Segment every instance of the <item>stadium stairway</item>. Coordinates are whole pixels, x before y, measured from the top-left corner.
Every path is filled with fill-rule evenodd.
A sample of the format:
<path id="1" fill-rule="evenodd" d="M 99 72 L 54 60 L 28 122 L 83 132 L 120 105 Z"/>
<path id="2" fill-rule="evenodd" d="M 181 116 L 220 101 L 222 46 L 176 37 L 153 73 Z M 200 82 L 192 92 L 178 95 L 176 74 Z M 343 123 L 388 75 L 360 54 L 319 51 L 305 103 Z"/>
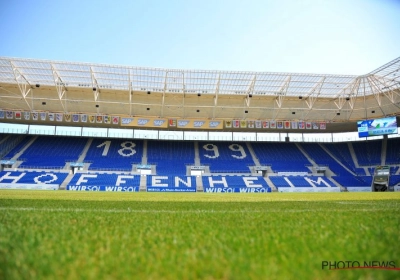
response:
<path id="1" fill-rule="evenodd" d="M 10 152 L 16 147 L 24 140 L 26 136 L 25 135 L 21 135 L 15 136 L 6 135 L 5 137 L 1 139 L 0 144 L 0 159 L 2 158 Z"/>
<path id="2" fill-rule="evenodd" d="M 261 165 L 252 147 L 249 142 L 246 142 L 246 145 L 250 153 L 254 163 L 256 166 L 260 166 Z"/>
<path id="3" fill-rule="evenodd" d="M 318 164 L 316 164 L 316 163 L 308 154 L 299 143 L 295 143 L 295 144 L 297 147 L 301 152 L 313 166 L 314 167 L 318 166 Z"/>
<path id="4" fill-rule="evenodd" d="M 67 177 L 65 179 L 60 186 L 59 190 L 65 190 L 67 185 L 68 185 L 74 176 L 74 174 L 73 173 L 69 173 Z"/>
<path id="5" fill-rule="evenodd" d="M 385 165 L 386 161 L 386 157 L 387 145 L 387 137 L 384 137 L 382 142 L 381 159 L 381 164 L 382 166 Z"/>
<path id="6" fill-rule="evenodd" d="M 200 161 L 199 150 L 199 146 L 197 141 L 195 141 L 194 144 L 194 148 L 195 156 L 194 160 L 195 166 L 200 166 Z"/>
<path id="7" fill-rule="evenodd" d="M 278 189 L 268 176 L 266 177 L 264 177 L 264 179 L 267 183 L 267 185 L 271 187 L 271 191 L 273 192 L 277 192 L 278 190 Z"/>
<path id="8" fill-rule="evenodd" d="M 323 144 L 319 143 L 320 147 L 333 159 L 339 164 L 347 171 L 354 176 L 356 176 L 356 174 L 351 170 L 346 167 L 341 161 L 337 159 L 337 157 L 330 152 Z"/>
<path id="9" fill-rule="evenodd" d="M 83 150 L 78 159 L 78 162 L 84 162 L 85 157 L 89 149 L 92 142 L 93 142 L 93 138 L 89 138 Z"/>
<path id="10" fill-rule="evenodd" d="M 149 141 L 145 140 L 143 142 L 143 149 L 142 160 L 141 164 L 146 165 L 148 161 L 147 156 L 148 146 L 148 142 Z"/>
<path id="11" fill-rule="evenodd" d="M 5 137 L 0 140 L 0 145 L 7 140 L 10 136 L 11 135 L 6 135 Z"/>
<path id="12" fill-rule="evenodd" d="M 32 137 L 32 138 L 18 153 L 14 155 L 12 159 L 10 160 L 15 160 L 17 163 L 18 164 L 14 167 L 18 167 L 22 162 L 21 161 L 17 161 L 24 152 L 34 143 L 39 136 L 34 136 L 36 137 Z"/>
<path id="13" fill-rule="evenodd" d="M 203 192 L 204 190 L 202 179 L 202 177 L 200 176 L 196 176 L 196 180 L 197 192 Z"/>
<path id="14" fill-rule="evenodd" d="M 147 191 L 146 186 L 147 188 L 147 176 L 141 176 L 140 179 L 140 183 L 139 190 L 140 192 L 145 191 Z"/>
<path id="15" fill-rule="evenodd" d="M 366 175 L 369 176 L 371 175 L 368 167 L 364 167 L 360 166 L 354 150 L 353 146 L 351 142 L 349 142 L 347 143 L 348 147 L 353 163 L 356 169 L 357 168 L 363 168 Z"/>

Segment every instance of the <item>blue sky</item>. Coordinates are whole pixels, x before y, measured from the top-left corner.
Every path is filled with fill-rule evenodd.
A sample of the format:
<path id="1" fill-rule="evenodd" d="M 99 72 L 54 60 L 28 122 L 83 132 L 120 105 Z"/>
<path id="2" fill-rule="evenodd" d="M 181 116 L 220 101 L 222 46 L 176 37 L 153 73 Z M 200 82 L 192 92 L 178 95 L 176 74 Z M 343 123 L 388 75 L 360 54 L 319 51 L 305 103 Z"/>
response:
<path id="1" fill-rule="evenodd" d="M 136 66 L 189 69 L 261 71 L 342 74 L 365 74 L 400 56 L 400 0 L 337 0 L 333 1 L 245 0 L 182 0 L 96 1 L 72 0 L 64 1 L 0 0 L 0 56 L 127 65 Z"/>

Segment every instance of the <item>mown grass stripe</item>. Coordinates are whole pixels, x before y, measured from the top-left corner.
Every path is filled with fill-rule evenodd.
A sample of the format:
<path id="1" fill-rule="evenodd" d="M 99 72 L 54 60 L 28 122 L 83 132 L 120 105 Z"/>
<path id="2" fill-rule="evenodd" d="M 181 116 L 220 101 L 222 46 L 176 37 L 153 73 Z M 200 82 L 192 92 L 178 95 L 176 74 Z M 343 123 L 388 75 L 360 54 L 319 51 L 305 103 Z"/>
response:
<path id="1" fill-rule="evenodd" d="M 219 213 L 224 214 L 233 213 L 290 213 L 313 212 L 374 212 L 378 210 L 389 210 L 394 209 L 398 210 L 398 207 L 389 207 L 384 207 L 365 208 L 341 209 L 324 209 L 320 208 L 306 209 L 288 209 L 284 210 L 280 209 L 270 209 L 262 211 L 260 210 L 208 210 L 204 209 L 194 210 L 156 210 L 134 209 L 95 209 L 73 208 L 45 208 L 23 207 L 0 207 L 0 211 L 31 211 L 54 212 L 89 212 L 112 213 L 163 213 L 180 214 L 185 213 L 190 214 L 197 213 L 201 214 L 202 213 L 208 214 L 209 213 Z"/>

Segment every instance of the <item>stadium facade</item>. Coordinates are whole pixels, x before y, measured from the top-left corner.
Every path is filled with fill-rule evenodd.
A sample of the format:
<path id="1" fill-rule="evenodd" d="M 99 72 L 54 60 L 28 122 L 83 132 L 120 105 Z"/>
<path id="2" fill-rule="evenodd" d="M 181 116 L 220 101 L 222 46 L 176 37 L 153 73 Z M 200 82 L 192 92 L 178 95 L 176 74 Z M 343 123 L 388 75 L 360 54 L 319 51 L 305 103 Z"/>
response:
<path id="1" fill-rule="evenodd" d="M 1 163 L 0 186 L 7 188 L 65 189 L 91 191 L 127 191 L 186 192 L 203 191 L 207 192 L 334 191 L 370 191 L 397 190 L 400 182 L 400 146 L 397 129 L 400 113 L 400 57 L 367 74 L 358 76 L 284 73 L 216 71 L 163 69 L 25 59 L 0 57 L 0 149 Z M 375 128 L 367 137 L 357 138 L 357 130 L 365 126 L 360 121 Z"/>

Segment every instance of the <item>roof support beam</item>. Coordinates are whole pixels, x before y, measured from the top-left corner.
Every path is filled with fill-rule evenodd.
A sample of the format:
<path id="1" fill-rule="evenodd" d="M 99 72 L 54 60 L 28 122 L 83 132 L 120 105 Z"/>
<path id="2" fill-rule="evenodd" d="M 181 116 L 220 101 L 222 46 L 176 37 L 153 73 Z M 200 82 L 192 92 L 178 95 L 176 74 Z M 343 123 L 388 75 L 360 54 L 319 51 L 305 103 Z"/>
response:
<path id="1" fill-rule="evenodd" d="M 92 80 L 92 85 L 93 89 L 96 89 L 92 92 L 94 92 L 94 101 L 97 102 L 98 100 L 99 95 L 100 91 L 99 86 L 92 67 L 90 67 L 90 72 Z"/>
<path id="2" fill-rule="evenodd" d="M 30 110 L 34 109 L 33 108 L 33 103 L 31 107 L 27 99 L 28 94 L 32 92 L 32 87 L 28 81 L 25 77 L 15 65 L 10 61 L 10 64 L 12 67 L 15 79 L 20 90 L 21 95 Z"/>
<path id="3" fill-rule="evenodd" d="M 167 87 L 167 83 L 168 71 L 165 71 L 164 82 L 162 97 L 161 112 L 161 117 L 164 117 L 165 98 Z"/>
<path id="4" fill-rule="evenodd" d="M 247 91 L 247 94 L 245 99 L 245 103 L 248 108 L 250 106 L 250 102 L 252 94 L 253 93 L 257 75 L 254 75 L 252 80 Z"/>
<path id="5" fill-rule="evenodd" d="M 375 90 L 373 92 L 374 97 L 380 107 L 381 107 L 382 102 L 381 95 L 382 97 L 381 91 L 376 83 L 377 82 L 378 82 L 374 76 L 372 75 L 368 77 L 367 78 L 372 88 L 373 87 Z"/>
<path id="6" fill-rule="evenodd" d="M 389 86 L 387 84 L 386 80 L 375 76 L 371 76 L 371 80 L 372 79 L 377 82 L 384 87 L 380 88 L 379 89 L 379 85 L 377 85 L 379 93 L 383 94 L 384 95 L 393 103 L 395 103 L 395 95 L 399 95 L 396 91 Z"/>
<path id="7" fill-rule="evenodd" d="M 277 93 L 275 94 L 277 95 L 276 102 L 278 106 L 279 110 L 281 108 L 283 104 L 283 100 L 287 93 L 291 79 L 291 76 L 288 76 L 285 80 L 284 82 Z"/>
<path id="8" fill-rule="evenodd" d="M 326 76 L 322 77 L 321 78 L 313 87 L 307 95 L 305 101 L 305 102 L 310 110 L 311 110 L 315 102 L 319 96 L 324 82 L 325 81 L 325 77 Z"/>
<path id="9" fill-rule="evenodd" d="M 64 98 L 64 104 L 63 102 L 63 98 L 65 94 L 66 96 L 67 88 L 66 89 L 65 84 L 62 80 L 60 76 L 54 67 L 52 63 L 51 65 L 52 73 L 53 73 L 53 77 L 55 84 L 56 89 L 58 94 L 58 98 L 60 102 L 64 112 L 67 112 L 66 103 L 66 98 Z"/>
<path id="10" fill-rule="evenodd" d="M 133 95 L 132 86 L 132 77 L 131 79 L 132 73 L 130 68 L 128 71 L 129 93 L 128 91 L 129 97 L 129 115 L 132 116 L 132 99 Z"/>
<path id="11" fill-rule="evenodd" d="M 334 103 L 340 111 L 342 109 L 347 100 L 347 98 L 351 98 L 350 97 L 356 88 L 358 88 L 360 83 L 360 78 L 356 78 L 352 84 L 351 84 L 349 93 L 346 97 L 346 93 L 345 88 L 338 97 L 337 101 L 334 101 Z"/>
<path id="12" fill-rule="evenodd" d="M 215 117 L 215 112 L 218 104 L 218 100 L 220 85 L 220 74 L 218 74 L 217 82 L 215 92 L 214 100 L 214 104 L 212 118 L 213 120 Z"/>
<path id="13" fill-rule="evenodd" d="M 181 117 L 185 117 L 185 96 L 186 92 L 185 83 L 185 79 L 184 72 L 182 72 L 182 93 L 183 91 L 182 98 L 183 98 L 182 102 L 183 106 L 182 104 L 183 116 Z"/>

